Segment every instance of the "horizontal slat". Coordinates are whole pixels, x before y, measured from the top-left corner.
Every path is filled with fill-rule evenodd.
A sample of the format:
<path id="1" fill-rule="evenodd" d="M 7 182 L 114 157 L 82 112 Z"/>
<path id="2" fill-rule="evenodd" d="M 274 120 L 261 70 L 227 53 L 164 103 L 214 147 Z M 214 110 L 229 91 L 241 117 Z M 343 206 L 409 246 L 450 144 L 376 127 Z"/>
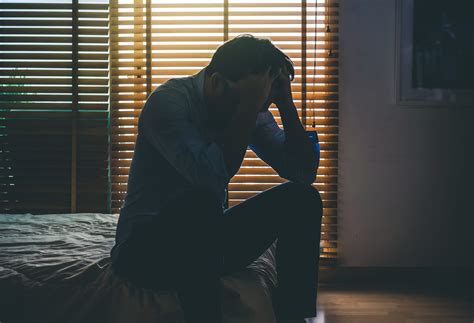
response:
<path id="1" fill-rule="evenodd" d="M 320 92 L 308 95 L 310 100 L 337 100 L 339 96 L 335 93 L 325 93 Z M 147 97 L 146 93 L 140 93 L 138 94 L 117 94 L 119 95 L 115 98 L 118 98 L 118 100 L 127 100 L 142 101 L 146 99 Z M 303 95 L 299 92 L 293 92 L 293 98 L 296 100 L 301 100 L 302 96 Z"/>
<path id="2" fill-rule="evenodd" d="M 26 34 L 10 36 L 2 36 L 4 42 L 13 43 L 27 43 L 31 44 L 42 43 L 70 43 L 72 40 L 72 35 L 53 35 L 48 37 L 47 35 L 41 36 L 34 36 Z M 106 37 L 92 36 L 79 36 L 78 39 L 79 43 L 95 43 L 108 44 L 108 41 Z"/>
<path id="3" fill-rule="evenodd" d="M 285 16 L 284 19 L 277 19 L 274 17 L 264 17 L 268 14 L 261 12 L 263 16 L 261 20 L 257 18 L 259 17 L 246 15 L 245 19 L 242 17 L 236 17 L 235 15 L 229 14 L 229 28 L 233 28 L 239 25 L 261 25 L 253 28 L 257 30 L 261 30 L 260 26 L 271 25 L 280 25 L 280 27 L 268 26 L 281 32 L 285 32 L 281 26 L 301 23 L 301 14 L 290 14 L 294 17 Z M 163 19 L 164 16 L 152 16 L 153 25 L 171 26 L 172 25 L 215 25 L 219 28 L 222 26 L 224 18 L 222 14 L 208 17 L 202 17 L 205 19 L 193 19 L 194 17 L 191 13 L 189 16 L 173 17 L 175 19 Z M 113 19 L 111 23 L 111 27 L 124 26 L 129 26 L 138 29 L 143 28 L 142 19 L 134 19 L 132 18 L 128 20 L 118 20 Z M 307 19 L 308 27 L 315 30 L 314 23 L 324 23 L 337 24 L 339 19 L 332 17 L 328 20 L 323 17 L 318 16 L 316 20 L 310 16 Z M 298 27 L 293 27 L 292 31 L 297 30 Z M 278 16 L 272 13 L 270 16 Z M 155 28 L 152 28 L 152 32 L 155 32 Z"/>
<path id="4" fill-rule="evenodd" d="M 266 165 L 261 159 L 250 160 L 248 156 L 243 162 L 242 167 L 246 167 L 249 168 L 253 166 L 260 169 L 264 169 L 263 172 L 273 172 L 270 167 Z M 122 168 L 126 168 L 130 167 L 131 163 L 131 155 L 130 158 L 123 157 L 122 159 L 111 159 L 111 167 L 115 169 Z M 320 167 L 337 167 L 337 159 L 333 159 L 321 158 L 320 163 Z M 247 152 L 246 156 L 250 154 Z M 254 171 L 257 172 L 257 170 Z"/>
<path id="5" fill-rule="evenodd" d="M 41 18 L 43 19 L 48 18 L 71 18 L 72 11 L 36 11 L 14 10 L 8 11 L 0 11 L 0 17 L 5 18 L 28 18 L 32 19 Z M 82 19 L 88 18 L 99 19 L 105 19 L 109 17 L 107 11 L 92 11 L 94 12 L 86 11 L 79 11 L 79 17 Z"/>
<path id="6" fill-rule="evenodd" d="M 229 6 L 238 7 L 291 7 L 295 8 L 301 5 L 301 1 L 291 1 L 282 2 L 274 1 L 260 1 L 250 2 L 246 1 L 242 2 L 236 1 L 232 1 Z M 223 6 L 223 4 L 212 2 L 203 2 L 197 3 L 183 2 L 181 3 L 168 0 L 151 4 L 151 8 L 183 8 L 206 8 L 218 6 Z M 115 10 L 119 9 L 123 10 L 134 9 L 144 9 L 146 6 L 134 3 L 111 3 L 110 6 L 111 10 Z M 318 3 L 318 8 L 339 8 L 339 4 L 338 1 L 332 0 L 327 0 L 323 3 Z M 314 7 L 316 1 L 307 1 L 307 5 Z"/>
<path id="7" fill-rule="evenodd" d="M 2 102 L 1 110 L 15 110 L 17 111 L 8 111 L 10 113 L 16 113 L 20 112 L 19 110 L 71 110 L 73 107 L 72 103 L 44 103 L 34 102 L 22 103 Z M 102 110 L 108 110 L 108 104 L 105 102 L 100 104 L 98 103 L 79 103 L 77 106 L 79 110 L 98 110 L 100 111 L 95 111 L 89 116 L 100 117 L 104 116 L 97 114 Z M 52 117 L 52 115 L 43 114 L 46 117 Z M 65 111 L 61 111 L 61 113 L 70 113 Z M 44 111 L 40 113 L 45 113 L 48 111 Z M 59 117 L 59 114 L 53 114 Z M 86 115 L 87 111 L 83 113 Z M 20 111 L 26 113 L 26 111 Z"/>
<path id="8" fill-rule="evenodd" d="M 253 6 L 245 7 L 242 11 L 242 7 L 234 6 L 230 3 L 228 15 L 236 20 L 251 17 L 262 17 L 262 20 L 269 16 L 274 17 L 294 17 L 299 20 L 301 19 L 301 11 L 294 7 L 268 7 L 270 6 L 262 7 Z M 190 10 L 194 7 L 188 7 L 182 8 L 172 7 L 167 10 L 161 10 L 152 14 L 152 22 L 164 17 L 173 17 L 183 19 L 190 17 L 197 17 L 201 18 L 206 17 L 211 17 L 215 19 L 224 15 L 224 10 L 223 6 L 219 6 L 207 7 L 199 6 L 194 8 L 200 10 Z M 128 21 L 123 19 L 126 17 L 143 19 L 143 12 L 138 10 L 132 11 L 119 11 L 113 8 L 110 13 L 116 17 L 123 17 L 118 21 L 119 25 L 122 21 L 125 25 Z M 310 8 L 307 12 L 309 21 L 314 20 L 315 11 Z M 331 10 L 329 12 L 334 22 L 338 14 L 338 10 Z M 318 20 L 325 20 L 325 17 L 318 15 Z M 244 10 L 252 8 L 252 10 Z M 134 21 L 130 19 L 129 21 Z"/>
<path id="9" fill-rule="evenodd" d="M 318 118 L 326 117 L 333 118 L 338 118 L 338 111 L 334 109 L 324 109 L 307 109 L 306 111 L 309 122 L 314 115 Z M 113 110 L 111 114 L 113 118 L 138 118 L 141 112 L 141 109 L 130 109 L 132 110 L 124 109 L 118 110 Z M 279 113 L 274 111 L 274 116 L 279 119 Z M 300 118 L 302 113 L 300 108 L 298 110 L 298 114 Z"/>
<path id="10" fill-rule="evenodd" d="M 151 9 L 179 9 L 183 10 L 188 9 L 222 8 L 223 8 L 223 3 L 208 3 L 202 2 L 196 3 L 186 2 L 182 3 L 170 2 L 162 2 L 164 1 L 151 4 Z M 251 8 L 255 10 L 255 8 L 267 8 L 270 10 L 274 8 L 284 8 L 297 9 L 301 2 L 261 2 L 239 2 L 233 1 L 229 3 L 229 8 Z M 121 3 L 119 5 L 111 4 L 110 9 L 111 13 L 116 13 L 120 11 L 126 12 L 135 11 L 141 12 L 145 7 L 139 4 Z M 339 6 L 338 4 L 324 3 L 318 3 L 318 12 L 323 11 L 332 13 L 338 10 Z M 314 3 L 307 2 L 307 10 L 314 13 Z M 154 10 L 154 12 L 159 12 L 164 10 Z"/>
<path id="11" fill-rule="evenodd" d="M 320 183 L 316 182 L 312 185 L 316 188 L 321 192 L 330 192 L 337 193 L 337 183 Z M 127 182 L 120 179 L 124 176 L 118 176 L 119 181 L 112 182 L 112 193 L 115 194 L 119 192 L 125 193 L 127 188 Z M 254 192 L 258 193 L 275 186 L 277 184 L 271 184 L 264 187 L 260 187 L 259 189 L 253 189 L 241 190 L 239 191 L 246 192 Z M 331 213 L 334 217 L 337 214 L 336 209 L 331 209 L 333 213 Z M 239 190 L 235 190 L 232 192 L 238 192 Z"/>
<path id="12" fill-rule="evenodd" d="M 72 75 L 71 70 L 66 69 L 62 70 L 54 70 L 54 75 L 51 70 L 47 69 L 36 70 L 20 69 L 15 70 L 3 70 L 0 75 L 19 76 L 40 76 L 47 77 L 49 76 L 56 77 L 60 76 L 69 77 Z M 90 77 L 107 77 L 109 71 L 105 70 L 88 70 L 80 69 L 78 72 L 79 77 L 87 76 Z"/>
<path id="13" fill-rule="evenodd" d="M 22 86 L 3 86 L 1 89 L 3 93 L 13 93 L 17 92 L 24 93 L 70 93 L 72 90 L 72 86 L 56 86 L 46 85 L 42 86 L 34 85 L 35 86 L 29 85 Z M 104 93 L 104 94 L 108 93 L 109 89 L 105 87 L 90 86 L 86 87 L 83 86 L 79 88 L 79 92 L 84 93 Z"/>
<path id="14" fill-rule="evenodd" d="M 130 150 L 120 149 L 118 150 L 112 150 L 111 154 L 111 158 L 114 159 L 131 159 L 133 155 L 133 150 Z M 321 153 L 321 158 L 326 159 L 337 159 L 337 151 L 326 151 L 322 150 Z M 247 163 L 247 164 L 243 166 L 267 166 L 264 162 L 259 159 L 255 159 L 255 160 L 248 159 L 243 161 Z"/>
<path id="15" fill-rule="evenodd" d="M 251 182 L 250 178 L 248 182 L 236 182 L 232 181 L 229 185 L 229 190 L 238 191 L 263 191 L 272 187 L 278 184 L 284 182 L 288 180 L 278 177 L 269 177 L 263 182 Z M 323 184 L 324 183 L 330 184 L 335 183 L 337 179 L 335 175 L 318 175 L 315 182 Z M 116 175 L 112 175 L 112 183 L 127 183 L 128 179 L 128 175 L 120 175 L 113 173 Z M 252 178 L 257 180 L 257 177 Z"/>
<path id="16" fill-rule="evenodd" d="M 72 59 L 72 53 L 56 53 L 52 52 L 48 53 L 34 52 L 25 53 L 11 52 L 6 52 L 2 54 L 2 59 L 32 59 L 30 60 L 36 59 L 40 60 L 44 59 L 53 60 L 68 60 Z M 108 60 L 108 53 L 89 53 L 85 52 L 78 55 L 80 61 L 87 60 Z"/>
<path id="17" fill-rule="evenodd" d="M 63 68 L 72 68 L 73 66 L 72 60 L 68 62 L 58 61 L 34 61 L 30 60 L 28 61 L 0 61 L 0 67 L 17 68 L 46 68 L 50 69 Z M 108 62 L 89 62 L 79 61 L 77 65 L 79 69 L 80 68 L 101 69 L 108 69 Z M 105 75 L 108 71 L 103 71 Z"/>
<path id="18" fill-rule="evenodd" d="M 2 94 L 4 95 L 0 95 L 0 100 L 4 104 L 9 104 L 4 101 L 11 101 L 15 102 L 22 101 L 33 101 L 37 102 L 42 101 L 71 101 L 72 97 L 72 94 L 53 94 L 49 95 L 43 94 L 26 94 L 6 95 Z M 108 101 L 108 97 L 105 95 L 79 95 L 79 101 Z"/>
<path id="19" fill-rule="evenodd" d="M 130 134 L 119 134 L 115 131 L 114 134 L 112 134 L 110 139 L 112 143 L 129 142 L 135 142 L 135 141 L 137 137 L 136 133 Z M 321 143 L 336 143 L 338 142 L 338 138 L 337 134 L 330 134 L 318 133 L 319 141 Z M 255 154 L 249 151 L 245 154 L 246 159 L 247 158 L 256 158 Z"/>
<path id="20" fill-rule="evenodd" d="M 0 78 L 0 84 L 9 84 L 28 85 L 32 84 L 37 85 L 71 85 L 71 78 L 65 77 L 56 77 L 56 75 L 49 75 L 48 78 L 36 77 L 16 77 Z M 109 81 L 108 79 L 92 78 L 80 78 L 78 81 L 79 85 L 108 85 Z"/>
<path id="21" fill-rule="evenodd" d="M 2 22 L 5 27 L 20 27 L 18 26 L 25 27 L 47 27 L 51 26 L 60 27 L 72 27 L 72 19 L 62 19 L 58 20 L 58 19 L 53 18 L 51 19 L 37 19 L 25 20 L 3 19 Z M 110 23 L 106 20 L 79 20 L 79 26 L 84 27 L 108 27 Z"/>
<path id="22" fill-rule="evenodd" d="M 111 77 L 112 84 L 125 85 L 144 84 L 147 80 L 142 76 L 146 74 L 141 70 L 125 70 L 113 69 Z M 154 88 L 163 83 L 174 75 L 159 75 L 157 76 L 152 76 L 152 84 Z M 324 77 L 324 83 L 328 85 L 337 85 L 338 81 L 337 76 Z M 320 83 L 323 79 L 315 79 L 313 82 L 312 78 L 307 78 L 308 83 Z M 301 79 L 299 76 L 294 79 L 294 83 L 301 83 Z M 177 77 L 183 77 L 191 75 L 187 74 L 185 75 L 177 75 Z M 195 69 L 194 72 L 197 72 L 201 69 Z M 127 76 L 127 78 L 122 78 L 123 76 Z"/>
<path id="23" fill-rule="evenodd" d="M 44 52 L 53 51 L 72 51 L 72 45 L 56 45 L 34 44 L 29 44 L 25 45 L 0 45 L 0 50 L 5 51 L 40 51 Z M 108 52 L 108 46 L 104 44 L 105 45 L 99 45 L 95 44 L 93 45 L 83 44 L 78 44 L 78 51 L 85 51 L 104 52 Z"/>
<path id="24" fill-rule="evenodd" d="M 198 27 L 199 33 L 216 33 L 223 32 L 222 23 L 217 24 L 213 27 L 205 26 L 207 27 L 201 27 L 183 26 L 175 27 L 178 23 L 174 22 L 167 25 L 163 25 L 158 28 L 151 28 L 151 33 L 195 33 Z M 275 27 L 268 24 L 260 24 L 256 19 L 255 24 L 259 26 L 252 31 L 252 33 L 302 33 L 302 27 L 292 26 L 285 26 L 284 21 L 278 21 L 279 27 Z M 234 37 L 239 34 L 249 32 L 250 27 L 246 26 L 234 26 L 229 32 L 229 36 Z M 111 35 L 116 34 L 122 34 L 127 33 L 127 29 L 121 29 L 113 28 L 110 33 Z M 313 26 L 307 26 L 307 32 L 311 34 L 322 30 Z M 137 33 L 144 33 L 145 31 L 142 25 L 135 26 L 131 24 L 127 27 L 131 28 L 133 27 L 142 28 L 141 31 L 130 29 L 130 31 Z M 201 23 L 201 25 L 209 25 L 207 24 Z"/>
<path id="25" fill-rule="evenodd" d="M 13 3 L 0 3 L 0 9 L 11 10 L 68 10 L 72 10 L 72 3 L 49 3 L 45 2 L 41 3 L 27 3 L 15 2 Z M 107 4 L 93 3 L 78 3 L 78 10 L 107 10 L 109 6 Z"/>
<path id="26" fill-rule="evenodd" d="M 152 50 L 207 50 L 214 51 L 221 44 L 217 41 L 213 42 L 209 41 L 204 42 L 199 42 L 195 41 L 191 42 L 184 42 L 173 44 L 163 41 L 154 41 L 151 47 Z M 146 45 L 141 42 L 138 42 L 133 45 L 120 44 L 120 43 L 113 46 L 112 52 L 117 51 L 129 50 L 132 49 L 138 51 L 146 50 Z M 285 51 L 290 50 L 299 50 L 301 46 L 300 42 L 295 41 L 295 42 L 282 43 L 278 46 L 281 50 Z M 317 45 L 317 50 L 327 49 L 338 50 L 338 45 L 332 42 L 326 42 Z M 315 47 L 309 41 L 307 46 Z M 16 50 L 14 49 L 8 49 L 8 48 L 4 50 Z M 95 50 L 100 52 L 100 49 Z M 61 50 L 67 50 L 66 48 Z"/>
<path id="27" fill-rule="evenodd" d="M 21 28 L 9 27 L 5 26 L 0 30 L 4 34 L 18 34 L 22 35 L 29 34 L 39 34 L 43 35 L 45 34 L 58 35 L 71 34 L 72 28 L 71 26 L 62 28 L 57 27 L 55 28 L 48 28 L 48 24 L 44 26 L 37 26 L 34 28 Z M 108 35 L 108 28 L 83 28 L 79 27 L 79 35 L 85 35 L 104 36 Z"/>
<path id="28" fill-rule="evenodd" d="M 210 59 L 213 55 L 213 51 L 203 51 L 199 52 L 197 51 L 189 52 L 174 50 L 176 51 L 169 51 L 165 52 L 155 51 L 151 54 L 152 59 L 190 59 L 188 60 L 197 59 L 206 59 L 210 61 Z M 117 65 L 118 63 L 118 59 L 126 59 L 143 60 L 147 57 L 143 52 L 139 51 L 133 51 L 128 53 L 122 52 L 113 51 L 113 57 L 111 63 Z M 338 52 L 334 50 L 332 56 L 328 59 L 327 53 L 317 52 L 315 57 L 314 53 L 308 53 L 308 58 L 312 59 L 317 58 L 322 58 L 330 60 L 336 60 L 338 57 Z M 290 54 L 291 58 L 296 61 L 301 61 L 301 51 L 295 51 Z M 111 43 L 111 47 L 114 48 L 115 43 Z M 332 65 L 338 65 L 336 63 Z"/>

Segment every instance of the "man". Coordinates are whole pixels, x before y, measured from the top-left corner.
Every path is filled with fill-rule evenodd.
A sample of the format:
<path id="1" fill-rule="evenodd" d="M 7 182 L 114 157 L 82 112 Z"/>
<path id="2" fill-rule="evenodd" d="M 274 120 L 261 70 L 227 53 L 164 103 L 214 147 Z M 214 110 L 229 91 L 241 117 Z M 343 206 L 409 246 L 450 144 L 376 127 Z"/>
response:
<path id="1" fill-rule="evenodd" d="M 116 234 L 116 243 L 110 252 L 114 270 L 138 285 L 151 288 L 177 290 L 186 322 L 221 323 L 220 276 L 242 270 L 255 260 L 278 238 L 276 254 L 278 286 L 272 295 L 277 321 L 302 320 L 316 316 L 317 279 L 322 202 L 318 192 L 311 186 L 316 176 L 317 160 L 315 147 L 300 123 L 292 97 L 290 83 L 294 76 L 294 68 L 291 59 L 268 40 L 245 34 L 225 43 L 217 49 L 209 65 L 196 74 L 189 77 L 171 79 L 157 88 L 148 98 L 139 118 L 137 139 L 129 176 L 127 196 L 121 209 Z M 263 192 L 234 207 L 223 209 L 227 185 L 241 165 L 248 146 L 289 182 Z M 280 129 L 268 108 L 273 103 L 277 105 L 285 130 Z"/>

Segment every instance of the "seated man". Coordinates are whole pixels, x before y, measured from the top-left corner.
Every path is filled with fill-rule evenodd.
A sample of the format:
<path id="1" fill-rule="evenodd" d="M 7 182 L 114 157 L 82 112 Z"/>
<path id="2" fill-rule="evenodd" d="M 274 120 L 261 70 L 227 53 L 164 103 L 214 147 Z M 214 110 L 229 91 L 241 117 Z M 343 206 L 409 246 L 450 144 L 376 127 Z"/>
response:
<path id="1" fill-rule="evenodd" d="M 155 89 L 148 98 L 139 118 L 137 139 L 128 181 L 128 191 L 120 213 L 116 234 L 116 242 L 111 251 L 112 265 L 115 271 L 138 285 L 159 290 L 168 289 L 177 290 L 186 322 L 222 323 L 219 276 L 242 270 L 255 260 L 277 239 L 276 260 L 278 285 L 273 294 L 275 313 L 279 322 L 316 317 L 316 303 L 322 203 L 318 191 L 311 185 L 315 179 L 318 160 L 316 149 L 300 122 L 292 97 L 290 83 L 294 76 L 294 68 L 291 59 L 268 40 L 246 35 L 242 35 L 225 43 L 216 50 L 209 65 L 196 74 L 188 77 L 171 79 Z M 259 194 L 232 208 L 224 207 L 227 185 L 241 165 L 248 146 L 283 177 L 289 181 Z M 272 102 L 277 105 L 285 130 L 280 129 L 268 108 Z"/>

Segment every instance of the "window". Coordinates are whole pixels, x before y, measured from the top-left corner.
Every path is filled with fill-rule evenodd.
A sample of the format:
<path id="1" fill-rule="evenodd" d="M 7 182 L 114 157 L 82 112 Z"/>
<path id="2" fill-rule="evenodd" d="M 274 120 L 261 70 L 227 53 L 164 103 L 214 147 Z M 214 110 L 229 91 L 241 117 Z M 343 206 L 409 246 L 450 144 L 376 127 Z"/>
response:
<path id="1" fill-rule="evenodd" d="M 148 94 L 167 79 L 194 74 L 208 64 L 216 48 L 226 40 L 243 33 L 269 37 L 294 60 L 296 67 L 296 78 L 292 85 L 293 94 L 301 119 L 308 130 L 317 128 L 321 145 L 321 161 L 315 186 L 319 189 L 324 201 L 324 210 L 321 249 L 321 265 L 333 264 L 337 254 L 337 221 L 336 217 L 338 116 L 338 2 L 334 0 L 209 0 L 203 1 L 181 0 L 113 0 L 110 7 L 111 19 L 110 41 L 111 59 L 111 173 L 112 191 L 111 206 L 113 212 L 118 212 L 126 192 L 127 176 L 133 152 L 139 114 Z M 229 185 L 229 206 L 234 205 L 264 190 L 284 181 L 266 164 L 248 150 L 241 169 Z M 274 106 L 271 110 L 279 122 L 278 110 Z"/>
<path id="2" fill-rule="evenodd" d="M 0 155 L 0 213 L 26 213 L 107 212 L 108 172 L 108 60 L 108 5 L 72 2 L 64 3 L 18 2 L 0 2 L 1 23 L 0 30 Z"/>
<path id="3" fill-rule="evenodd" d="M 72 1 L 44 2 L 0 2 L 2 20 L 0 46 L 0 153 L 0 213 L 118 212 L 126 192 L 127 177 L 135 143 L 138 116 L 149 93 L 169 78 L 194 74 L 208 64 L 215 50 L 221 43 L 242 33 L 269 37 L 292 58 L 296 65 L 296 78 L 292 85 L 295 102 L 302 121 L 308 130 L 318 130 L 321 147 L 321 161 L 315 185 L 324 199 L 324 211 L 321 248 L 322 265 L 334 263 L 337 253 L 337 186 L 338 98 L 338 0 L 155 0 L 113 0 L 109 2 Z M 241 169 L 229 185 L 229 206 L 235 205 L 260 192 L 284 181 L 252 152 L 248 151 Z M 271 110 L 279 122 L 278 110 L 272 106 Z"/>

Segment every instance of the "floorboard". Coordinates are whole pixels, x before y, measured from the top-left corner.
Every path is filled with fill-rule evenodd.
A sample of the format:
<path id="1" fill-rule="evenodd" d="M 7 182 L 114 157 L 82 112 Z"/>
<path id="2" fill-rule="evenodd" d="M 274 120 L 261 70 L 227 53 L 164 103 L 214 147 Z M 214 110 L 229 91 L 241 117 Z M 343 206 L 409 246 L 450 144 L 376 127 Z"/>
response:
<path id="1" fill-rule="evenodd" d="M 387 284 L 372 286 L 338 286 L 328 285 L 318 287 L 318 314 L 313 323 L 473 323 L 473 307 L 472 290 L 461 289 L 453 287 L 440 289 L 431 287 L 395 286 Z"/>

